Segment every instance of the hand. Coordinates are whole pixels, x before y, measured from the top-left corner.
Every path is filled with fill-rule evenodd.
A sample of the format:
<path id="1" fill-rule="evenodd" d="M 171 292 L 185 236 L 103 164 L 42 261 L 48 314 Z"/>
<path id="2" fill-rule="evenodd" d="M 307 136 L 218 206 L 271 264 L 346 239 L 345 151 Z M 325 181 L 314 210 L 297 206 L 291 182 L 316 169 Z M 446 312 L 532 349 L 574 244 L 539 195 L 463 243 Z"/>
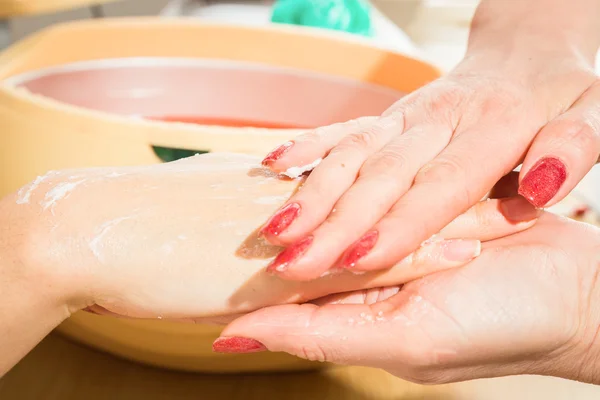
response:
<path id="1" fill-rule="evenodd" d="M 600 230 L 589 225 L 568 220 L 546 213 L 533 228 L 511 236 L 485 243 L 482 254 L 466 266 L 433 274 L 403 286 L 329 296 L 311 304 L 270 307 L 242 317 L 226 328 L 215 345 L 217 350 L 226 351 L 228 342 L 239 343 L 235 350 L 243 352 L 242 344 L 257 350 L 283 351 L 306 359 L 383 368 L 402 378 L 423 383 L 439 383 L 516 374 L 543 374 L 600 383 L 600 344 L 597 336 L 600 329 Z"/>
<path id="2" fill-rule="evenodd" d="M 546 43 L 537 34 L 534 39 L 507 37 L 508 32 L 516 29 L 513 23 L 499 38 L 486 32 L 473 34 L 469 51 L 464 61 L 448 75 L 405 97 L 378 118 L 370 117 L 318 129 L 300 136 L 267 156 L 263 162 L 275 172 L 284 172 L 289 168 L 324 159 L 312 172 L 303 187 L 264 227 L 263 232 L 271 243 L 289 247 L 309 236 L 313 238 L 312 245 L 294 262 L 283 268 L 273 267 L 282 278 L 297 280 L 313 279 L 332 267 L 345 267 L 359 272 L 391 267 L 417 246 L 483 197 L 501 177 L 523 163 L 520 175 L 520 193 L 538 208 L 553 205 L 571 191 L 596 162 L 600 153 L 600 88 L 590 57 L 565 50 L 553 34 Z"/>
<path id="3" fill-rule="evenodd" d="M 284 281 L 266 273 L 264 267 L 280 250 L 258 238 L 257 228 L 294 190 L 298 183 L 276 180 L 267 170 L 252 167 L 260 164 L 258 159 L 241 155 L 210 154 L 166 164 L 137 167 L 86 169 L 48 173 L 0 202 L 0 273 L 1 313 L 3 320 L 0 328 L 0 374 L 21 357 L 47 333 L 72 313 L 84 308 L 100 314 L 131 318 L 160 318 L 183 321 L 216 322 L 270 305 L 303 302 L 330 294 L 408 281 L 432 272 L 464 265 L 480 253 L 480 240 L 511 234 L 533 226 L 538 212 L 523 199 L 501 199 L 479 203 L 440 232 L 439 239 L 428 243 L 393 269 L 377 276 L 345 274 L 304 283 Z"/>

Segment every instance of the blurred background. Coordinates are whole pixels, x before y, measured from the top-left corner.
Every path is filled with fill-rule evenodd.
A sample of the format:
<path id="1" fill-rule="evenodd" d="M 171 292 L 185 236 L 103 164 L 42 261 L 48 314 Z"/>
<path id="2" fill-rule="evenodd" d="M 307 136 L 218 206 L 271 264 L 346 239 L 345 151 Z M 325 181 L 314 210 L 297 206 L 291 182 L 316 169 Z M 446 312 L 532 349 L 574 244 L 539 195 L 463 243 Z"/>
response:
<path id="1" fill-rule="evenodd" d="M 459 61 L 463 51 L 470 19 L 479 0 L 372 0 L 371 3 L 390 21 L 409 36 L 434 62 L 447 69 Z M 273 4 L 273 0 L 110 0 L 106 1 L 58 0 L 44 0 L 40 3 L 55 3 L 57 6 L 45 6 L 48 12 L 5 18 L 4 24 L 12 42 L 17 41 L 31 33 L 53 24 L 73 20 L 78 20 L 99 17 L 170 15 L 178 14 L 192 16 L 205 12 L 199 10 L 220 5 L 256 6 Z M 4 3 L 20 3 L 10 0 L 0 0 L 0 11 Z M 69 5 L 74 3 L 79 3 L 74 7 Z M 31 0 L 26 0 L 21 3 L 26 3 Z"/>

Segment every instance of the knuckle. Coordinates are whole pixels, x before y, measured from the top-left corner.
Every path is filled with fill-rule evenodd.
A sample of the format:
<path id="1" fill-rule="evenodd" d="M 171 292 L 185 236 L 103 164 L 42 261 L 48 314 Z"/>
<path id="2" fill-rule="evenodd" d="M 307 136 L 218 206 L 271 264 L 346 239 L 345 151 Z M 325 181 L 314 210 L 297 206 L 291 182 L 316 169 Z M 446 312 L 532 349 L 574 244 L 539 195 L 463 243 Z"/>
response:
<path id="1" fill-rule="evenodd" d="M 481 230 L 486 231 L 490 229 L 494 224 L 495 220 L 494 215 L 489 212 L 488 213 L 487 202 L 483 202 L 476 205 L 472 208 L 473 218 L 475 222 L 475 226 L 476 226 Z M 465 215 L 468 215 L 468 211 Z"/>
<path id="2" fill-rule="evenodd" d="M 366 129 L 370 126 L 377 121 L 378 118 L 370 116 L 371 117 L 363 117 L 351 120 L 340 124 L 342 128 L 346 131 L 350 133 L 354 133 L 359 132 Z"/>
<path id="3" fill-rule="evenodd" d="M 439 158 L 422 167 L 418 172 L 415 178 L 415 183 L 437 183 L 457 180 L 459 176 L 464 175 L 463 168 L 458 161 L 446 158 L 446 159 Z"/>
<path id="4" fill-rule="evenodd" d="M 461 103 L 462 99 L 462 90 L 455 88 L 448 88 L 450 89 L 443 90 L 435 94 L 435 96 L 430 97 L 428 101 L 428 110 L 432 113 L 436 114 L 438 113 L 447 111 L 448 109 L 452 109 L 456 107 Z"/>
<path id="5" fill-rule="evenodd" d="M 377 117 L 363 117 L 354 119 L 343 122 L 341 122 L 326 126 L 317 128 L 305 134 L 308 140 L 323 140 L 331 136 L 343 138 L 366 130 L 375 122 Z"/>
<path id="6" fill-rule="evenodd" d="M 435 83 L 413 103 L 413 107 L 423 108 L 431 120 L 438 120 L 453 121 L 455 116 L 456 111 L 461 106 L 465 99 L 470 97 L 464 87 L 448 79 Z"/>
<path id="7" fill-rule="evenodd" d="M 584 117 L 576 120 L 564 120 L 556 122 L 554 127 L 559 133 L 560 136 L 557 140 L 561 143 L 556 143 L 557 145 L 566 144 L 573 144 L 582 149 L 585 150 L 598 147 L 600 140 L 600 122 L 596 122 L 594 117 Z"/>
<path id="8" fill-rule="evenodd" d="M 326 141 L 326 137 L 332 132 L 326 127 L 324 128 L 318 128 L 299 135 L 294 138 L 294 142 L 299 143 L 306 143 L 311 145 L 318 144 Z"/>
<path id="9" fill-rule="evenodd" d="M 361 132 L 350 134 L 342 139 L 336 148 L 337 151 L 343 151 L 351 149 L 365 150 L 373 146 L 376 141 L 376 132 L 372 129 L 366 129 Z"/>
<path id="10" fill-rule="evenodd" d="M 309 345 L 302 345 L 294 350 L 292 353 L 298 357 L 311 361 L 316 362 L 329 362 L 330 360 L 327 355 L 327 352 L 317 344 L 314 343 Z"/>
<path id="11" fill-rule="evenodd" d="M 384 150 L 366 160 L 360 171 L 360 175 L 366 175 L 372 173 L 379 175 L 380 174 L 394 174 L 403 167 L 408 164 L 408 158 L 405 153 L 400 151 L 388 150 Z"/>

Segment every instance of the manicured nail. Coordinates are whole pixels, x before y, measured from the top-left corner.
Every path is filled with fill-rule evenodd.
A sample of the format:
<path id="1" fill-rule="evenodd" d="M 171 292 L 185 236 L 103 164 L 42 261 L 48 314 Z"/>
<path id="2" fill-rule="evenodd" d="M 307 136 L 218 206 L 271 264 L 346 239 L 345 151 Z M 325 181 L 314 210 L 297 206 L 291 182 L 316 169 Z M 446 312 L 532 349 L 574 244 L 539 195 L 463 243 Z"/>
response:
<path id="1" fill-rule="evenodd" d="M 266 234 L 270 235 L 277 236 L 287 229 L 297 217 L 301 210 L 300 204 L 296 203 L 290 203 L 283 207 L 276 213 L 270 219 L 261 230 L 261 234 Z"/>
<path id="2" fill-rule="evenodd" d="M 563 162 L 556 158 L 544 158 L 536 163 L 533 167 L 527 174 L 520 185 L 518 193 L 525 198 L 536 207 L 540 208 L 547 204 L 557 193 L 567 178 L 567 171 Z"/>
<path id="3" fill-rule="evenodd" d="M 287 151 L 293 147 L 294 143 L 293 141 L 288 141 L 278 147 L 272 151 L 263 159 L 262 164 L 264 166 L 269 166 L 282 157 Z"/>
<path id="4" fill-rule="evenodd" d="M 304 255 L 311 245 L 313 241 L 314 237 L 310 236 L 283 250 L 271 263 L 267 268 L 267 272 L 271 273 L 282 272 L 286 270 L 290 265 Z"/>
<path id="5" fill-rule="evenodd" d="M 541 211 L 533 206 L 533 205 L 519 197 L 513 197 L 515 198 L 504 199 L 500 200 L 500 205 L 501 213 L 509 220 L 513 222 L 526 222 L 531 221 L 539 217 Z"/>
<path id="6" fill-rule="evenodd" d="M 379 231 L 370 231 L 352 245 L 350 247 L 347 251 L 342 262 L 343 268 L 351 268 L 355 267 L 356 263 L 370 252 L 376 244 L 378 239 Z"/>
<path id="7" fill-rule="evenodd" d="M 458 239 L 456 240 L 447 240 L 442 243 L 443 249 L 443 257 L 447 260 L 453 262 L 468 262 L 479 256 L 481 253 L 481 242 L 477 240 L 462 240 Z"/>
<path id="8" fill-rule="evenodd" d="M 220 337 L 214 341 L 212 348 L 214 352 L 221 353 L 234 353 L 238 354 L 243 353 L 252 353 L 266 351 L 267 349 L 262 343 L 254 339 L 249 338 L 237 337 Z"/>

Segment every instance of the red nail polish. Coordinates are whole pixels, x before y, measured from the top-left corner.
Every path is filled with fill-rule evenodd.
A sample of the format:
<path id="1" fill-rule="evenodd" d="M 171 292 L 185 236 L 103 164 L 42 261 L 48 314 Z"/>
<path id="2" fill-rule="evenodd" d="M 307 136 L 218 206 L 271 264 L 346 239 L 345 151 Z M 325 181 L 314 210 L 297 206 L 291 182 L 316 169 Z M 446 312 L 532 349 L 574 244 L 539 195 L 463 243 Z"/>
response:
<path id="1" fill-rule="evenodd" d="M 301 206 L 297 203 L 290 203 L 280 209 L 266 224 L 261 230 L 261 234 L 266 234 L 276 236 L 280 234 L 291 225 L 293 221 L 297 218 L 301 210 Z"/>
<path id="2" fill-rule="evenodd" d="M 267 350 L 265 346 L 260 342 L 254 339 L 249 338 L 237 337 L 221 337 L 216 339 L 212 347 L 214 352 L 221 353 L 251 353 L 265 351 Z"/>
<path id="3" fill-rule="evenodd" d="M 378 231 L 371 231 L 366 234 L 360 239 L 352 245 L 347 251 L 342 262 L 342 266 L 345 268 L 351 268 L 355 266 L 357 262 L 370 252 L 376 244 L 378 239 Z"/>
<path id="4" fill-rule="evenodd" d="M 566 168 L 562 161 L 556 158 L 544 158 L 536 163 L 521 182 L 518 193 L 525 198 L 536 207 L 540 208 L 547 204 L 557 193 L 565 181 L 567 176 Z"/>
<path id="5" fill-rule="evenodd" d="M 313 241 L 314 237 L 310 236 L 283 250 L 271 263 L 267 268 L 267 272 L 272 273 L 285 271 L 291 263 L 295 262 L 298 259 L 305 253 L 311 245 Z"/>
<path id="6" fill-rule="evenodd" d="M 276 161 L 282 157 L 287 151 L 293 147 L 294 143 L 292 140 L 281 145 L 272 151 L 263 159 L 262 164 L 264 166 L 269 166 Z"/>

